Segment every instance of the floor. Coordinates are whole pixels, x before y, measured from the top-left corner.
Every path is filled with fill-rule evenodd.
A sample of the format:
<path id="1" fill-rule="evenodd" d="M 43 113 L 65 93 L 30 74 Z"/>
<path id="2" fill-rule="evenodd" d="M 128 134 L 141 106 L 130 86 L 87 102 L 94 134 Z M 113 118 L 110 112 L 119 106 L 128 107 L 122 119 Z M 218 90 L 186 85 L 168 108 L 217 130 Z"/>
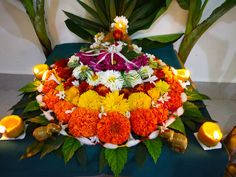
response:
<path id="1" fill-rule="evenodd" d="M 222 83 L 224 84 L 214 83 L 202 83 L 198 82 L 200 83 L 196 83 L 198 90 L 210 96 L 212 100 L 205 102 L 208 110 L 211 116 L 214 120 L 218 121 L 225 136 L 236 124 L 236 84 L 228 84 Z M 0 96 L 1 100 L 0 105 L 0 118 L 1 118 L 12 113 L 8 111 L 12 105 L 13 105 L 21 98 L 17 90 L 23 86 L 28 82 L 33 80 L 33 75 L 18 75 L 4 74 L 0 74 Z"/>

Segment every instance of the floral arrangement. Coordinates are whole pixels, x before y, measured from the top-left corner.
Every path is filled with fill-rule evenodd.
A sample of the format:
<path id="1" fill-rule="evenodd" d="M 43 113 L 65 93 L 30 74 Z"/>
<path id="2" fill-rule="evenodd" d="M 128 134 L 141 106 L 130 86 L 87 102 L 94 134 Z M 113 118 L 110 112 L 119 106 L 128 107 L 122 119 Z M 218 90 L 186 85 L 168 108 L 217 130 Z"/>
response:
<path id="1" fill-rule="evenodd" d="M 96 34 L 94 38 L 94 43 L 88 48 L 84 48 L 69 58 L 56 61 L 53 65 L 49 66 L 43 64 L 35 66 L 34 71 L 36 78 L 34 82 L 28 84 L 19 90 L 25 94 L 24 98 L 13 109 L 23 108 L 23 113 L 26 124 L 33 125 L 33 136 L 37 139 L 35 143 L 29 146 L 22 158 L 27 158 L 41 152 L 41 157 L 60 148 L 65 161 L 68 162 L 79 149 L 85 145 L 99 145 L 104 148 L 102 151 L 103 157 L 108 163 L 116 177 L 122 170 L 127 160 L 128 149 L 139 144 L 144 144 L 152 158 L 156 162 L 161 153 L 162 139 L 173 140 L 173 133 L 178 132 L 184 140 L 184 144 L 180 147 L 172 143 L 172 147 L 176 148 L 180 151 L 184 151 L 187 146 L 187 139 L 185 135 L 184 126 L 180 116 L 187 116 L 193 112 L 199 118 L 201 114 L 196 105 L 188 101 L 200 100 L 206 98 L 191 87 L 187 77 L 180 74 L 179 71 L 167 65 L 160 59 L 154 55 L 142 52 L 142 48 L 132 43 L 128 35 L 128 20 L 123 16 L 116 17 L 111 25 L 111 30 L 108 34 L 100 33 Z M 183 113 L 187 110 L 186 114 Z"/>

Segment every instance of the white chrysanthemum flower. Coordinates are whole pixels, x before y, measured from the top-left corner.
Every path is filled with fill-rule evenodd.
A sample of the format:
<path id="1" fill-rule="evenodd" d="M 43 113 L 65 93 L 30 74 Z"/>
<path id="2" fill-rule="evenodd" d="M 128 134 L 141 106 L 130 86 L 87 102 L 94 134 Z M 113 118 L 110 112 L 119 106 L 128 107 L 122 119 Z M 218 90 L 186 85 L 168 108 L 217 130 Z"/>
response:
<path id="1" fill-rule="evenodd" d="M 136 53 L 140 54 L 138 53 L 141 53 L 142 49 L 143 48 L 136 45 L 137 44 L 132 44 L 133 49 Z"/>
<path id="2" fill-rule="evenodd" d="M 112 92 L 117 90 L 121 90 L 121 89 L 123 85 L 124 81 L 120 73 L 121 72 L 110 70 L 108 70 L 104 72 L 100 72 L 101 79 L 101 83 L 107 87 L 110 88 L 110 89 Z"/>
<path id="3" fill-rule="evenodd" d="M 59 91 L 59 93 L 55 95 L 58 97 L 60 98 L 58 99 L 65 99 L 65 95 L 66 97 L 65 92 L 66 91 Z"/>
<path id="4" fill-rule="evenodd" d="M 123 32 L 123 30 L 127 32 L 128 27 L 129 29 L 128 22 L 128 21 L 126 17 L 124 16 L 116 16 L 114 20 L 114 23 L 111 24 L 111 27 L 112 29 L 117 28 L 122 30 Z"/>
<path id="5" fill-rule="evenodd" d="M 125 86 L 129 87 L 131 87 L 129 86 L 134 87 L 139 84 L 143 83 L 143 82 L 140 76 L 137 71 L 133 70 L 130 70 L 128 73 L 124 73 L 125 82 Z"/>
<path id="6" fill-rule="evenodd" d="M 156 57 L 153 55 L 148 53 L 144 54 L 150 59 L 148 60 L 154 60 Z"/>
<path id="7" fill-rule="evenodd" d="M 88 76 L 86 81 L 87 81 L 88 84 L 94 86 L 98 85 L 100 82 L 100 75 L 95 73 L 94 75 L 94 73 Z"/>
<path id="8" fill-rule="evenodd" d="M 69 68 L 76 68 L 79 64 L 79 58 L 80 60 L 79 56 L 76 56 L 74 55 L 70 57 L 68 62 L 67 65 Z"/>
<path id="9" fill-rule="evenodd" d="M 151 67 L 147 65 L 148 66 L 143 66 L 139 69 L 138 73 L 140 74 L 142 79 L 149 78 L 151 77 L 154 72 L 152 68 Z"/>
<path id="10" fill-rule="evenodd" d="M 73 86 L 79 87 L 78 86 L 80 85 L 78 80 L 73 80 L 75 81 L 72 81 Z"/>
<path id="11" fill-rule="evenodd" d="M 89 74 L 91 74 L 92 71 L 90 69 L 87 65 L 82 65 L 84 64 L 80 63 L 81 65 L 78 66 L 73 70 L 72 75 L 77 79 L 85 80 Z"/>
<path id="12" fill-rule="evenodd" d="M 105 36 L 103 32 L 101 32 L 97 33 L 94 37 L 95 42 L 96 42 L 100 43 L 104 38 Z"/>

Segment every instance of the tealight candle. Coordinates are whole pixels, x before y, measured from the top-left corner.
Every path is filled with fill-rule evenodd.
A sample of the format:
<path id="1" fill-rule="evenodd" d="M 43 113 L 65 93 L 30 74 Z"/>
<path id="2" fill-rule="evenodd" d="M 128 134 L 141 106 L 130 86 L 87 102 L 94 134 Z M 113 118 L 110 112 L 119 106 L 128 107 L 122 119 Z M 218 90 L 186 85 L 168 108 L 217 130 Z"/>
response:
<path id="1" fill-rule="evenodd" d="M 47 64 L 38 64 L 34 66 L 33 71 L 34 74 L 37 79 L 42 79 L 42 77 L 45 71 L 47 71 L 49 68 Z"/>
<path id="2" fill-rule="evenodd" d="M 176 72 L 177 77 L 181 80 L 186 81 L 189 79 L 190 75 L 190 71 L 186 69 L 177 69 Z"/>
<path id="3" fill-rule="evenodd" d="M 223 136 L 220 128 L 218 124 L 213 122 L 206 122 L 199 128 L 197 136 L 199 140 L 205 145 L 209 147 L 211 147 L 215 146 L 219 143 Z"/>

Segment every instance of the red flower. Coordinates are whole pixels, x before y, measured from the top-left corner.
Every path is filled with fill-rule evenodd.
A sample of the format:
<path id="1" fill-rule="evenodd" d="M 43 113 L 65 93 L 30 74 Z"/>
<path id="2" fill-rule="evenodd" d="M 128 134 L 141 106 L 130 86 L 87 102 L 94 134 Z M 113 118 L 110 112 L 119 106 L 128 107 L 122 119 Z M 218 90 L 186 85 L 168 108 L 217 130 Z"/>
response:
<path id="1" fill-rule="evenodd" d="M 93 86 L 90 86 L 86 81 L 82 81 L 79 86 L 79 93 L 81 94 L 89 90 L 93 89 Z"/>
<path id="2" fill-rule="evenodd" d="M 157 126 L 157 119 L 151 110 L 152 109 L 145 109 L 139 108 L 141 109 L 137 109 L 131 112 L 131 118 L 130 118 L 132 130 L 135 133 L 140 136 L 146 137 L 151 133 L 156 130 Z"/>
<path id="3" fill-rule="evenodd" d="M 67 79 L 63 84 L 64 88 L 67 89 L 68 89 L 73 86 L 72 82 L 77 79 L 73 78 L 75 77 L 71 77 Z"/>
<path id="4" fill-rule="evenodd" d="M 63 67 L 67 67 L 67 64 L 69 60 L 67 59 L 62 59 L 60 60 L 55 62 L 54 65 L 55 68 L 60 67 L 65 68 Z"/>
<path id="5" fill-rule="evenodd" d="M 69 120 L 68 127 L 70 135 L 71 133 L 74 137 L 78 137 L 82 136 L 85 137 L 89 137 L 93 136 L 97 134 L 97 124 L 99 120 L 98 115 L 98 111 L 93 110 L 84 108 L 77 108 L 76 110 L 72 112 L 71 117 Z"/>
<path id="6" fill-rule="evenodd" d="M 63 67 L 65 68 L 61 67 L 56 67 L 55 69 L 58 76 L 66 80 L 67 79 L 71 77 L 72 71 L 69 67 Z"/>
<path id="7" fill-rule="evenodd" d="M 54 105 L 54 111 L 56 115 L 58 120 L 62 123 L 68 123 L 68 122 L 71 117 L 71 113 L 65 111 L 71 110 L 73 110 L 71 109 L 75 106 L 72 103 L 62 100 L 58 102 Z"/>
<path id="8" fill-rule="evenodd" d="M 161 70 L 163 69 L 156 69 L 154 70 L 154 74 L 158 79 L 159 80 L 165 78 L 165 73 Z"/>
<path id="9" fill-rule="evenodd" d="M 101 84 L 100 84 L 98 85 L 93 89 L 98 93 L 98 94 L 102 96 L 106 96 L 106 94 L 110 92 L 110 89 L 105 86 Z"/>
<path id="10" fill-rule="evenodd" d="M 107 143 L 118 144 L 122 144 L 127 141 L 130 135 L 131 129 L 130 123 L 128 118 L 117 112 L 111 112 L 107 113 L 107 116 L 103 116 L 102 118 L 97 125 L 97 133 L 98 137 L 102 142 Z"/>

